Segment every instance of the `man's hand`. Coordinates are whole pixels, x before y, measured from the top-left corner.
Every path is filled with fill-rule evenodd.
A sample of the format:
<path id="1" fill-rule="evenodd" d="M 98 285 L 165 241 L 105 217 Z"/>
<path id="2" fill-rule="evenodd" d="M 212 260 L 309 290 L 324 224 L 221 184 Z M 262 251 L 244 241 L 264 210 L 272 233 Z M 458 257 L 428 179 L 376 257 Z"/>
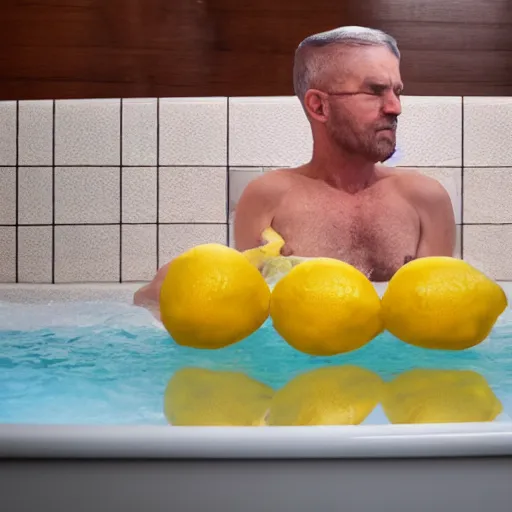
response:
<path id="1" fill-rule="evenodd" d="M 136 291 L 133 298 L 133 304 L 137 306 L 143 307 L 151 311 L 152 314 L 160 321 L 160 313 L 159 309 L 160 293 L 161 287 L 167 273 L 170 262 L 168 262 L 159 269 L 151 282 L 145 285 Z"/>

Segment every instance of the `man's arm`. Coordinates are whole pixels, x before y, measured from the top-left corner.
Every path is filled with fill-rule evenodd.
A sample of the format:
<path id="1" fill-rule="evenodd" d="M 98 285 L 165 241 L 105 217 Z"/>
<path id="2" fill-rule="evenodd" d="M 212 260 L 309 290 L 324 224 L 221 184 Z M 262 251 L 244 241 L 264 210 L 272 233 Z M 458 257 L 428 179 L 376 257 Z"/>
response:
<path id="1" fill-rule="evenodd" d="M 237 206 L 235 214 L 235 247 L 241 251 L 261 246 L 261 235 L 265 228 L 270 227 L 275 207 L 278 203 L 284 182 L 280 177 L 269 171 L 269 173 L 250 183 L 246 188 Z M 170 261 L 159 268 L 151 282 L 145 285 L 135 292 L 133 300 L 134 304 L 150 309 L 157 318 L 159 318 L 159 299 L 161 287 L 167 273 Z"/>
<path id="2" fill-rule="evenodd" d="M 170 262 L 168 262 L 158 269 L 156 274 L 151 282 L 143 286 L 135 292 L 133 299 L 133 304 L 139 306 L 149 309 L 156 318 L 160 319 L 159 309 L 160 291 L 163 282 L 167 273 Z"/>
<path id="3" fill-rule="evenodd" d="M 420 240 L 417 252 L 417 258 L 432 256 L 454 256 L 456 233 L 456 227 L 452 203 L 449 195 L 445 188 L 437 180 L 423 176 L 418 176 L 414 183 L 410 185 L 411 199 L 418 212 L 420 219 Z"/>
<path id="4" fill-rule="evenodd" d="M 271 226 L 276 209 L 288 187 L 288 179 L 277 171 L 272 171 L 249 183 L 244 190 L 235 209 L 234 227 L 235 247 L 238 251 L 243 251 L 257 247 L 262 244 L 261 235 L 264 230 Z"/>

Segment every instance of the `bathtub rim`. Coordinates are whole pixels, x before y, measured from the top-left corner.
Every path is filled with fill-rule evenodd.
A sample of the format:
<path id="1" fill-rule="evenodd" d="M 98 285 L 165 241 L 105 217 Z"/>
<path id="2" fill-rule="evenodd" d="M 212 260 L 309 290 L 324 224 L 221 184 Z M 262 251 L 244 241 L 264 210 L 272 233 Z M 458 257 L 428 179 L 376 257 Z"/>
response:
<path id="1" fill-rule="evenodd" d="M 288 427 L 203 427 L 36 425 L 0 424 L 0 459 L 68 458 L 92 459 L 254 459 L 371 458 L 420 458 L 512 456 L 512 423 L 474 423 L 466 424 L 395 425 Z"/>
<path id="2" fill-rule="evenodd" d="M 46 301 L 78 301 L 87 300 L 91 301 L 100 300 L 111 300 L 131 303 L 135 292 L 141 287 L 149 283 L 145 281 L 131 281 L 129 282 L 110 282 L 100 283 L 96 282 L 86 283 L 58 283 L 54 284 L 44 283 L 0 283 L 0 302 L 28 304 L 38 303 Z M 497 282 L 504 290 L 509 300 L 509 307 L 512 307 L 512 281 L 501 280 Z M 372 283 L 380 296 L 385 291 L 388 283 Z"/>

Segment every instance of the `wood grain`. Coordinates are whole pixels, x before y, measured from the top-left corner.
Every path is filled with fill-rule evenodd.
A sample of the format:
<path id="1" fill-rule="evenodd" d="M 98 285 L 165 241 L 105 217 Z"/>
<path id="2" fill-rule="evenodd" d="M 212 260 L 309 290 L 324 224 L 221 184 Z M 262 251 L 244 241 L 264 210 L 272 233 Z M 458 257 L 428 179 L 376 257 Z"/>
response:
<path id="1" fill-rule="evenodd" d="M 293 94 L 291 73 L 294 49 L 306 35 L 342 25 L 355 24 L 376 27 L 388 31 L 397 39 L 402 53 L 402 73 L 408 95 L 512 95 L 512 2 L 508 0 L 350 0 L 179 0 L 3 0 L 0 12 L 0 100 L 53 98 L 283 95 Z"/>

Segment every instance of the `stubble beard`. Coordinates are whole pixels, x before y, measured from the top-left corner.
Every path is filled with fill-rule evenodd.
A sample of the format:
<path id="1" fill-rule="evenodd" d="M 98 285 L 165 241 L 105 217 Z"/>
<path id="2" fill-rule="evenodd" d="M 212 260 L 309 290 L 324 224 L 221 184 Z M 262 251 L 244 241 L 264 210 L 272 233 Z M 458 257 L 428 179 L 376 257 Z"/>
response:
<path id="1" fill-rule="evenodd" d="M 354 155 L 359 155 L 374 163 L 383 162 L 390 158 L 395 153 L 396 143 L 396 139 L 395 132 L 391 133 L 387 132 L 377 131 L 372 127 L 365 130 L 359 130 L 349 124 L 346 119 L 336 123 L 336 126 L 331 125 L 329 128 L 330 135 L 336 145 L 349 154 Z"/>

